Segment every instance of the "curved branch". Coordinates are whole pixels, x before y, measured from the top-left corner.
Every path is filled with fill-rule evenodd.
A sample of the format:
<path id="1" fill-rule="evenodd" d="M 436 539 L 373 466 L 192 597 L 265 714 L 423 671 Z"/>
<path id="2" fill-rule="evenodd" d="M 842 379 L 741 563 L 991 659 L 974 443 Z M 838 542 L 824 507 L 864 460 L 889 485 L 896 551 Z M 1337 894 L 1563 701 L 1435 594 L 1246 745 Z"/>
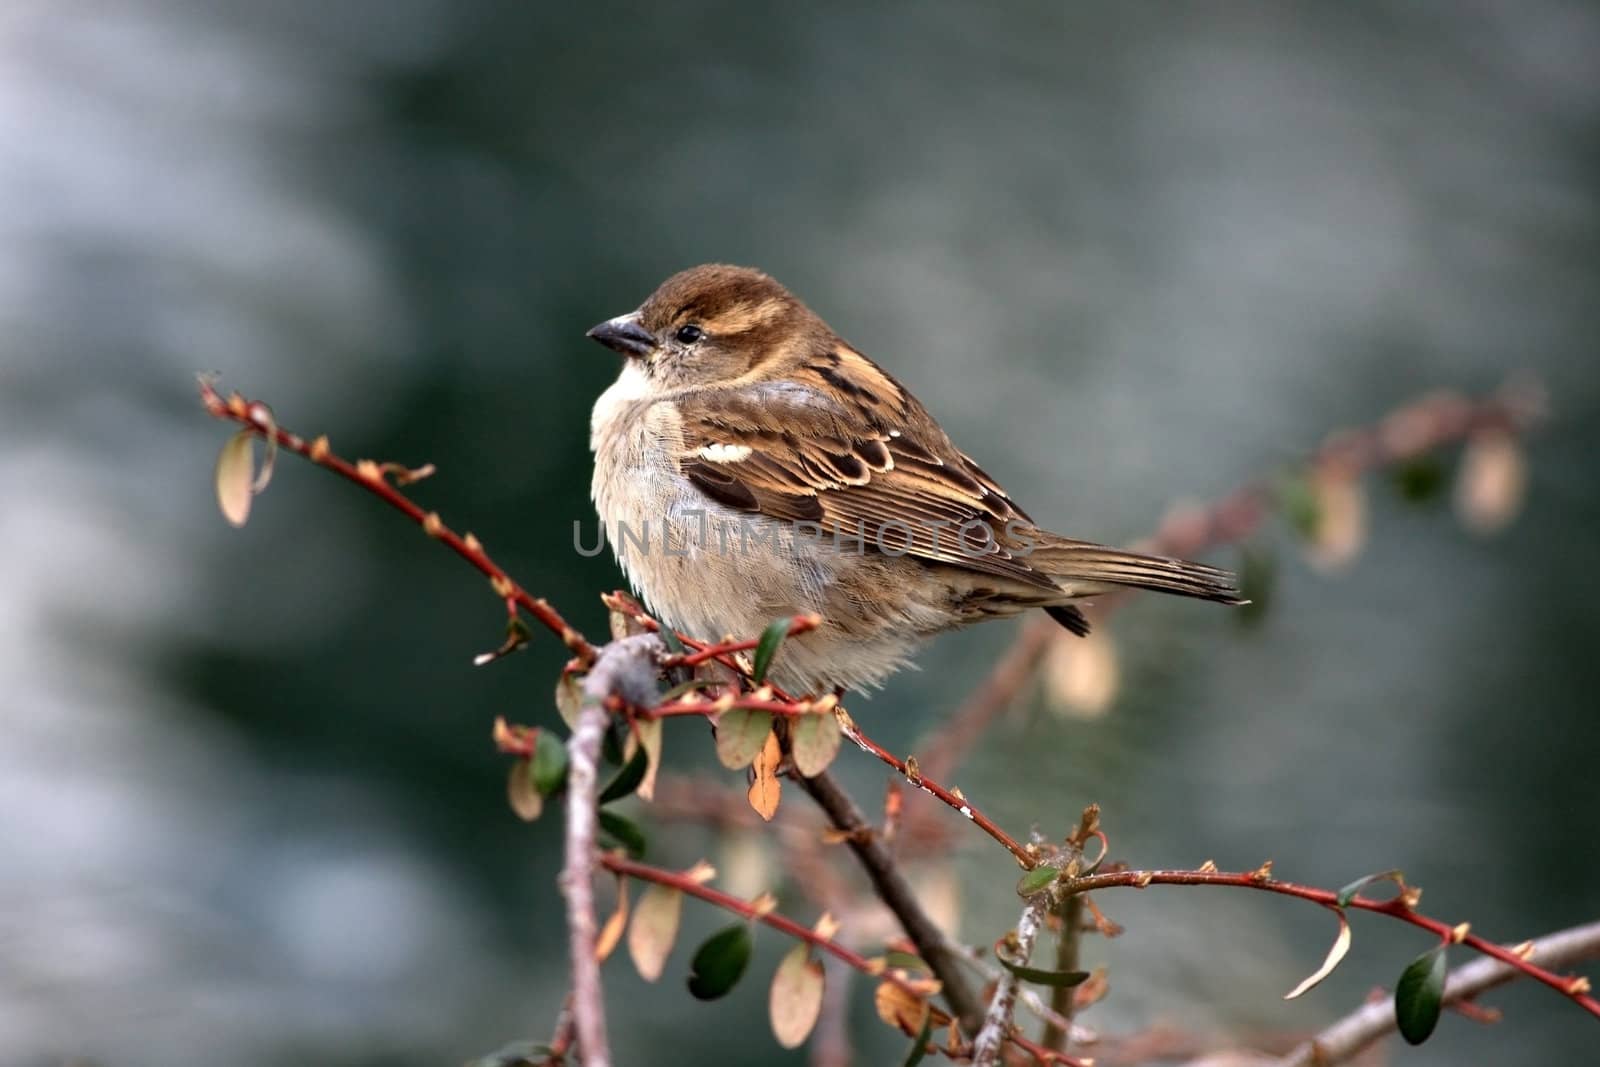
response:
<path id="1" fill-rule="evenodd" d="M 1579 977 L 1564 977 L 1531 962 L 1515 951 L 1470 933 L 1466 923 L 1454 925 L 1418 913 L 1401 897 L 1381 901 L 1356 895 L 1342 906 L 1386 915 L 1429 931 L 1449 943 L 1460 943 L 1558 991 L 1589 1013 L 1600 1018 L 1600 1002 L 1593 997 L 1589 980 Z M 1144 888 L 1151 885 L 1203 885 L 1253 889 L 1296 897 L 1330 908 L 1340 908 L 1338 892 L 1274 879 L 1265 875 L 1264 870 L 1253 872 L 1225 872 L 1210 870 L 1129 870 L 1064 879 L 1060 890 L 1065 894 L 1079 894 L 1103 888 L 1123 887 Z"/>
<path id="2" fill-rule="evenodd" d="M 524 609 L 554 634 L 586 665 L 592 662 L 597 650 L 543 598 L 532 596 L 489 557 L 473 534 L 459 535 L 443 524 L 437 513 L 425 511 L 387 481 L 385 466 L 365 460 L 352 463 L 331 452 L 325 436 L 309 441 L 278 426 L 266 404 L 249 400 L 234 392 L 225 401 L 206 378 L 200 379 L 201 402 L 212 417 L 236 422 L 287 450 L 366 489 L 422 527 L 425 533 L 440 541 L 490 579 L 494 593 Z"/>

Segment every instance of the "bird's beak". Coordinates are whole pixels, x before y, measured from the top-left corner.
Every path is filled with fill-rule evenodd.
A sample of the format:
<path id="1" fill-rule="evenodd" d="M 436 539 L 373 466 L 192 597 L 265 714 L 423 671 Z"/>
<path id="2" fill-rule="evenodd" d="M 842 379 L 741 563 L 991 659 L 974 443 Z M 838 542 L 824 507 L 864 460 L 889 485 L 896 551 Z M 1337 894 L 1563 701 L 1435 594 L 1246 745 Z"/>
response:
<path id="1" fill-rule="evenodd" d="M 602 322 L 588 331 L 586 336 L 617 352 L 630 357 L 639 358 L 647 356 L 654 351 L 656 344 L 654 337 L 639 323 L 636 312 Z"/>

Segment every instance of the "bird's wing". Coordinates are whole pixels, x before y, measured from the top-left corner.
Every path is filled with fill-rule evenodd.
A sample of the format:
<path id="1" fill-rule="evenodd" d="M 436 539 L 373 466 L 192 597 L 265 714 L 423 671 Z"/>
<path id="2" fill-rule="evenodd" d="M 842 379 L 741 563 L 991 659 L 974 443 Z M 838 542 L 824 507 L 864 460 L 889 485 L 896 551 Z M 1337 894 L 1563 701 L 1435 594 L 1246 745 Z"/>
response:
<path id="1" fill-rule="evenodd" d="M 997 483 L 954 446 L 921 405 L 884 371 L 841 343 L 777 380 L 685 395 L 676 400 L 683 428 L 679 468 L 706 496 L 725 506 L 775 519 L 818 524 L 823 538 L 838 537 L 854 552 L 853 539 L 863 541 L 866 551 L 903 555 L 1009 579 L 1056 593 L 1060 586 L 1028 564 L 1026 534 L 1034 526 Z"/>

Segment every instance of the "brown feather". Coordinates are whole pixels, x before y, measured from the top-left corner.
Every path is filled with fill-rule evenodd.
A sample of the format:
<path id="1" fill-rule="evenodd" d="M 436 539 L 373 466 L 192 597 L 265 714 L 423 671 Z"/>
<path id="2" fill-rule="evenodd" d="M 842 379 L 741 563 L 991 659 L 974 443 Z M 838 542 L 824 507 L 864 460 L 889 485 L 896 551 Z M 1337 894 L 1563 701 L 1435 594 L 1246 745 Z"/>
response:
<path id="1" fill-rule="evenodd" d="M 757 404 L 742 390 L 707 391 L 679 399 L 678 410 L 683 419 L 683 469 L 713 500 L 774 518 L 820 522 L 825 536 L 861 537 L 869 547 L 1006 578 L 1037 589 L 1059 591 L 1055 582 L 1017 554 L 1005 527 L 1009 521 L 1030 529 L 1027 518 L 945 435 L 915 400 L 887 375 L 841 343 L 838 375 L 857 375 L 870 370 L 878 392 L 898 397 L 901 416 L 891 428 L 880 416 L 867 420 L 854 407 L 859 394 L 823 388 L 825 381 L 808 382 L 805 373 L 789 379 L 797 388 L 772 393 Z M 737 460 L 709 462 L 707 454 L 743 455 Z"/>

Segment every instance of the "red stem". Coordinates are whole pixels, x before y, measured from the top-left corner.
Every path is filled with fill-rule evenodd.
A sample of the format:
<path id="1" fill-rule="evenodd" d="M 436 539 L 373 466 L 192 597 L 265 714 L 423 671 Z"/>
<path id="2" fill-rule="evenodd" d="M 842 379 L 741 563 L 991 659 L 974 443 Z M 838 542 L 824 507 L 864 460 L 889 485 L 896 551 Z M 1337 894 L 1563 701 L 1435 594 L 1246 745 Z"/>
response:
<path id="1" fill-rule="evenodd" d="M 959 796 L 919 771 L 913 774 L 906 762 L 892 754 L 852 725 L 846 731 L 846 736 L 864 751 L 872 755 L 902 775 L 908 783 L 941 801 L 968 819 L 1013 854 L 1022 868 L 1031 869 L 1040 863 L 1039 858 L 1008 834 L 963 796 Z"/>
<path id="2" fill-rule="evenodd" d="M 681 665 L 692 667 L 713 659 L 722 660 L 734 653 L 755 650 L 761 642 L 757 639 L 731 641 L 718 644 L 702 645 L 694 652 L 678 657 L 668 657 L 663 660 L 663 666 Z M 821 616 L 811 613 L 803 613 L 790 618 L 787 636 L 795 636 L 815 629 L 823 623 Z"/>
<path id="3" fill-rule="evenodd" d="M 648 708 L 637 709 L 634 713 L 635 718 L 646 719 L 688 716 L 712 717 L 721 711 L 734 709 L 764 711 L 777 715 L 796 716 L 814 713 L 804 702 L 796 702 L 738 697 L 730 701 L 710 700 L 691 703 L 671 702 Z"/>
<path id="4" fill-rule="evenodd" d="M 201 399 L 208 413 L 217 418 L 237 422 L 262 437 L 271 439 L 281 448 L 294 453 L 361 486 L 418 524 L 431 536 L 440 541 L 490 579 L 496 594 L 516 603 L 556 635 L 586 665 L 593 662 L 597 650 L 543 598 L 532 596 L 487 555 L 475 540 L 470 543 L 445 526 L 435 513 L 427 512 L 387 482 L 380 471 L 375 478 L 362 474 L 362 469 L 328 450 L 324 438 L 310 443 L 278 426 L 266 405 L 234 394 L 225 401 L 206 380 L 200 382 Z"/>
<path id="5" fill-rule="evenodd" d="M 1084 893 L 1102 888 L 1125 887 L 1143 888 L 1149 885 L 1205 885 L 1250 888 L 1299 898 L 1338 909 L 1338 893 L 1329 890 L 1261 877 L 1254 873 L 1175 870 L 1148 870 L 1144 871 L 1122 871 L 1090 875 L 1064 881 L 1063 890 L 1070 894 Z M 1454 925 L 1420 914 L 1406 905 L 1402 897 L 1380 900 L 1357 896 L 1347 902 L 1347 907 L 1386 915 L 1430 931 L 1449 943 L 1462 943 L 1482 954 L 1491 957 L 1560 992 L 1591 1014 L 1600 1017 L 1600 1002 L 1587 992 L 1582 979 L 1565 978 L 1523 959 L 1510 950 L 1468 932 L 1458 939 Z"/>

